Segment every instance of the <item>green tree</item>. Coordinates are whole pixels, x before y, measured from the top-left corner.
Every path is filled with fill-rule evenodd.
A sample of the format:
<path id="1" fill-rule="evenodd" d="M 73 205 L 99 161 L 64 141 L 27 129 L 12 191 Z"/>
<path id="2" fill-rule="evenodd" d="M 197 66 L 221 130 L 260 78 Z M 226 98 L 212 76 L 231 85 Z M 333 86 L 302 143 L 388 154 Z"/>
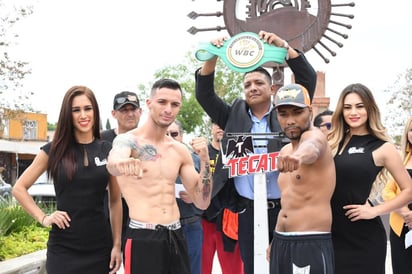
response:
<path id="1" fill-rule="evenodd" d="M 385 111 L 386 115 L 384 121 L 389 133 L 393 139 L 395 143 L 399 144 L 402 133 L 407 119 L 412 116 L 412 68 L 408 68 L 404 73 L 400 74 L 394 84 L 384 91 L 389 93 L 389 98 L 386 107 Z"/>
<path id="2" fill-rule="evenodd" d="M 154 79 L 165 78 L 171 78 L 177 80 L 181 85 L 183 92 L 183 98 L 182 107 L 177 119 L 181 121 L 184 129 L 186 133 L 199 134 L 203 135 L 209 133 L 210 123 L 209 118 L 197 101 L 195 97 L 195 81 L 194 76 L 195 70 L 201 66 L 201 63 L 194 58 L 192 53 L 188 51 L 182 63 L 178 65 L 167 66 L 155 72 Z M 232 71 L 223 63 L 218 61 L 215 79 L 215 85 L 216 93 L 225 101 L 229 103 L 243 94 L 242 91 L 242 84 L 243 74 L 237 73 Z M 140 85 L 139 88 L 147 97 L 151 91 L 144 85 Z"/>
<path id="3" fill-rule="evenodd" d="M 55 131 L 57 126 L 57 123 L 51 124 L 53 123 L 47 123 L 47 127 L 48 131 Z"/>
<path id="4" fill-rule="evenodd" d="M 19 60 L 16 57 L 9 54 L 8 49 L 15 44 L 18 37 L 17 33 L 13 33 L 13 27 L 22 19 L 33 13 L 33 7 L 16 3 L 16 1 L 8 0 L 0 0 L 0 98 L 0 108 L 13 109 L 11 110 L 33 111 L 30 100 L 33 93 L 24 91 L 22 88 L 22 81 L 31 71 L 27 62 Z"/>
<path id="5" fill-rule="evenodd" d="M 110 122 L 108 117 L 106 123 L 106 127 L 107 131 L 109 129 L 111 129 L 111 127 Z"/>

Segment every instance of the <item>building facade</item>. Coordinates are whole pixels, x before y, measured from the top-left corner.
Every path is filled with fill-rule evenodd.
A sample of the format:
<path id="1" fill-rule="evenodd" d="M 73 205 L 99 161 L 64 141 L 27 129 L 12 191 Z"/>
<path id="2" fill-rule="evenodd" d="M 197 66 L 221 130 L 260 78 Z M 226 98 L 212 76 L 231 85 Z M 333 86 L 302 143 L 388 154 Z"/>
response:
<path id="1" fill-rule="evenodd" d="M 32 113 L 19 111 L 15 111 L 6 109 L 2 109 L 0 113 L 0 170 L 2 170 L 1 174 L 5 181 L 13 185 L 20 175 L 33 160 L 35 156 L 43 145 L 49 140 L 47 126 L 47 115 L 40 113 Z"/>

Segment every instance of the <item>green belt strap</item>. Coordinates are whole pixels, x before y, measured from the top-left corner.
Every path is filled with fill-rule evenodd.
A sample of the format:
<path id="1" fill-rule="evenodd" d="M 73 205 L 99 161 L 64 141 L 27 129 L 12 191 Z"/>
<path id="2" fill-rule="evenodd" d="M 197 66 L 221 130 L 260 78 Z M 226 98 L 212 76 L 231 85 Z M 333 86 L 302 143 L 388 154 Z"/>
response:
<path id="1" fill-rule="evenodd" d="M 243 73 L 251 71 L 268 62 L 275 62 L 279 64 L 283 63 L 287 54 L 287 49 L 278 47 L 264 42 L 260 39 L 258 35 L 252 32 L 242 32 L 232 37 L 224 43 L 223 47 L 217 47 L 211 43 L 200 43 L 195 52 L 195 57 L 200 61 L 206 61 L 216 56 L 220 57 L 231 70 Z"/>

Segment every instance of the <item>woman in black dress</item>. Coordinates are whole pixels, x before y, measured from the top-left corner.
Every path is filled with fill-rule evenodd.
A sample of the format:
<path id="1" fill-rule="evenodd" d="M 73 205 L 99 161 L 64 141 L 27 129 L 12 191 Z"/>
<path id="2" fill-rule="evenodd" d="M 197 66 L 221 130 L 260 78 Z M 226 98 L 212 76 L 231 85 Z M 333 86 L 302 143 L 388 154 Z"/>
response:
<path id="1" fill-rule="evenodd" d="M 342 91 L 332 118 L 332 128 L 328 138 L 333 151 L 336 171 L 336 187 L 331 201 L 333 218 L 332 227 L 332 235 L 335 257 L 335 274 L 362 274 L 369 273 L 378 274 L 385 273 L 385 264 L 387 240 L 384 227 L 379 216 L 405 205 L 412 200 L 412 182 L 394 145 L 390 143 L 384 127 L 381 122 L 379 110 L 370 90 L 362 84 L 353 84 L 348 86 Z M 382 186 L 373 184 L 384 180 L 376 180 L 377 176 L 383 176 L 385 169 L 397 180 L 401 190 L 398 196 L 390 201 L 374 206 L 368 199 L 372 189 L 382 190 Z"/>
<path id="2" fill-rule="evenodd" d="M 393 274 L 410 274 L 412 271 L 412 247 L 405 249 L 405 235 L 412 228 L 405 220 L 412 217 L 412 202 L 409 205 L 395 211 L 391 212 L 389 221 L 390 225 L 391 264 L 392 266 Z M 412 178 L 412 117 L 410 117 L 406 123 L 402 137 L 400 150 L 404 165 L 404 166 Z M 382 195 L 385 200 L 390 200 L 397 196 L 400 190 L 398 185 L 395 180 L 391 179 L 386 185 Z"/>
<path id="3" fill-rule="evenodd" d="M 74 86 L 67 91 L 63 100 L 55 134 L 52 142 L 43 146 L 31 165 L 24 172 L 15 184 L 13 194 L 25 210 L 43 225 L 48 226 L 52 225 L 47 246 L 47 255 L 46 268 L 48 274 L 64 274 L 85 273 L 92 274 L 115 273 L 121 265 L 120 237 L 121 233 L 121 208 L 120 191 L 115 178 L 110 175 L 106 168 L 107 157 L 112 145 L 108 142 L 101 140 L 99 129 L 100 121 L 98 104 L 92 91 L 85 86 Z M 57 210 L 50 215 L 46 215 L 36 204 L 26 191 L 45 170 L 53 180 L 56 193 Z M 104 197 L 109 185 L 111 218 L 110 223 L 105 216 Z"/>

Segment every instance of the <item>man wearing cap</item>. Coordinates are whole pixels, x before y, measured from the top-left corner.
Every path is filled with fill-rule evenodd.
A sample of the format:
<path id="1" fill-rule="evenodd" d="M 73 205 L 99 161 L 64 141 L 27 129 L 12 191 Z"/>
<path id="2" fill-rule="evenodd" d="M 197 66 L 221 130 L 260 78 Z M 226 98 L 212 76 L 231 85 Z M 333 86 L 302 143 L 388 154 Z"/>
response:
<path id="1" fill-rule="evenodd" d="M 279 89 L 276 94 L 274 102 L 278 120 L 284 134 L 290 139 L 290 143 L 282 148 L 277 159 L 277 168 L 280 173 L 278 179 L 278 185 L 281 192 L 282 205 L 278 218 L 268 256 L 270 263 L 270 274 L 308 273 L 329 274 L 334 273 L 334 263 L 331 233 L 332 214 L 330 202 L 335 186 L 335 168 L 332 154 L 325 135 L 317 128 L 311 125 L 312 115 L 311 100 L 306 88 L 297 84 L 290 84 Z"/>
<path id="2" fill-rule="evenodd" d="M 272 98 L 276 91 L 275 87 L 272 83 L 272 78 L 266 69 L 260 67 L 244 74 L 243 83 L 244 90 L 243 95 L 244 99 L 237 99 L 230 104 L 225 103 L 216 93 L 214 88 L 215 72 L 217 56 L 205 62 L 195 73 L 196 81 L 196 98 L 209 117 L 219 125 L 225 132 L 222 142 L 222 147 L 226 148 L 228 141 L 227 134 L 234 133 L 254 133 L 277 132 L 281 131 L 272 102 Z M 223 168 L 222 157 L 219 157 L 215 169 L 212 198 L 218 195 L 223 206 L 239 211 L 238 220 L 239 225 L 238 232 L 238 241 L 241 255 L 244 265 L 244 274 L 254 274 L 254 174 L 229 178 L 228 169 Z M 281 38 L 273 33 L 261 31 L 258 36 L 266 43 L 279 47 L 287 47 L 288 58 L 287 63 L 294 74 L 296 82 L 306 87 L 312 99 L 316 84 L 316 73 L 303 54 L 291 47 Z M 277 185 L 278 171 L 266 172 L 267 192 L 269 242 L 272 238 L 272 231 L 275 226 L 278 213 L 280 209 L 280 192 Z M 273 138 L 266 141 L 266 148 L 259 148 L 254 152 L 260 154 L 280 151 L 281 147 L 286 144 L 287 140 Z M 212 41 L 213 46 L 220 47 L 225 43 L 226 37 Z"/>
<path id="3" fill-rule="evenodd" d="M 117 121 L 117 128 L 106 130 L 101 132 L 101 138 L 112 142 L 115 137 L 120 133 L 126 132 L 137 127 L 141 116 L 142 110 L 140 106 L 139 100 L 136 94 L 132 92 L 127 91 L 123 91 L 115 95 L 113 105 L 112 115 Z"/>
<path id="4" fill-rule="evenodd" d="M 112 143 L 115 137 L 119 134 L 124 133 L 137 127 L 139 123 L 142 111 L 137 95 L 135 93 L 127 91 L 123 91 L 115 95 L 113 105 L 112 115 L 117 121 L 117 127 L 111 129 L 105 130 L 101 132 L 101 138 L 108 141 Z M 128 209 L 127 205 L 125 201 L 122 196 L 123 213 L 122 236 L 122 251 L 123 249 L 123 244 L 124 240 L 125 232 L 128 226 Z M 107 204 L 107 195 L 105 201 Z"/>

